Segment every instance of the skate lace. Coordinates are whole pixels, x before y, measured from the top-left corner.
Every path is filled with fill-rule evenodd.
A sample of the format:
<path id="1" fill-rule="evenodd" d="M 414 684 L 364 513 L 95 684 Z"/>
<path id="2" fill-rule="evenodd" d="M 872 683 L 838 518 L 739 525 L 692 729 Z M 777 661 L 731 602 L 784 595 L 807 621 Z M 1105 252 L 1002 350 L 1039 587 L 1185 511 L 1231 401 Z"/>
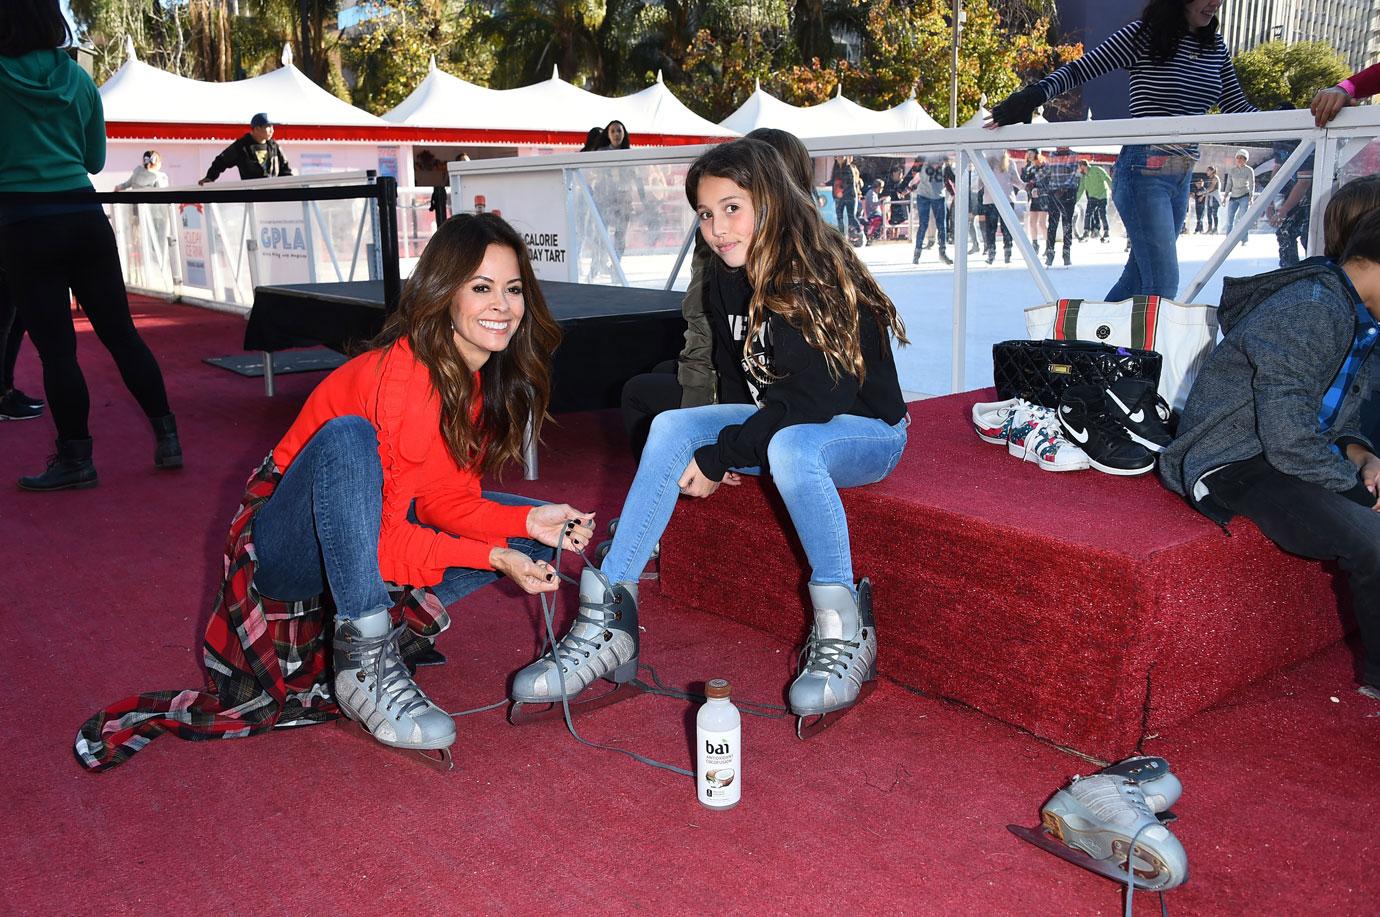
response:
<path id="1" fill-rule="evenodd" d="M 352 640 L 349 651 L 350 659 L 360 661 L 359 671 L 365 679 L 372 678 L 374 683 L 374 699 L 376 704 L 400 717 L 427 708 L 431 702 L 412 679 L 398 653 L 398 640 L 407 625 L 404 621 L 380 637 Z"/>
<path id="2" fill-rule="evenodd" d="M 1136 886 L 1134 879 L 1134 857 L 1136 850 L 1136 846 L 1142 833 L 1151 827 L 1159 824 L 1158 819 L 1152 822 L 1142 825 L 1133 836 L 1128 850 L 1126 863 L 1127 885 L 1124 913 L 1124 917 L 1133 917 L 1133 898 Z M 1162 917 L 1167 917 L 1167 906 L 1163 891 L 1159 891 L 1158 895 Z"/>
<path id="3" fill-rule="evenodd" d="M 1127 853 L 1126 868 L 1126 879 L 1127 887 L 1124 917 L 1133 917 L 1133 898 L 1136 885 L 1134 878 L 1134 860 L 1137 844 L 1142 834 L 1150 828 L 1161 824 L 1155 814 L 1144 800 L 1143 795 L 1140 799 L 1123 795 L 1118 788 L 1118 781 L 1114 779 L 1096 793 L 1085 796 L 1080 800 L 1094 814 L 1108 821 L 1126 824 L 1139 820 L 1137 816 L 1149 818 L 1134 833 Z M 1167 906 L 1162 890 L 1159 894 L 1162 917 L 1167 917 Z"/>
<path id="4" fill-rule="evenodd" d="M 695 774 L 692 770 L 663 762 L 617 746 L 590 741 L 581 736 L 575 728 L 566 691 L 562 689 L 560 702 L 564 721 L 570 735 L 578 742 L 590 748 L 618 753 L 644 764 L 694 779 Z M 656 687 L 649 686 L 638 679 L 633 680 L 637 687 L 646 693 L 686 700 L 707 700 L 703 695 L 682 692 L 664 685 L 651 665 L 639 663 L 638 670 L 647 669 Z M 559 593 L 541 593 L 539 597 L 549 647 L 559 648 L 562 643 L 556 639 L 554 625 Z M 741 712 L 784 719 L 786 708 L 746 701 L 735 701 Z M 558 544 L 552 563 L 553 572 L 563 581 L 578 586 L 579 580 L 559 571 L 565 548 Z M 578 553 L 585 567 L 592 570 L 599 569 L 590 562 L 583 549 L 579 549 Z M 593 607 L 612 614 L 611 604 L 607 603 L 591 603 Z M 595 621 L 580 613 L 576 618 L 603 627 L 607 620 Z M 744 709 L 748 706 L 783 712 L 773 714 Z M 576 642 L 594 645 L 582 638 L 576 638 Z M 562 684 L 564 689 L 564 668 L 562 668 Z"/>
<path id="5" fill-rule="evenodd" d="M 601 648 L 602 642 L 577 635 L 575 629 L 581 624 L 586 624 L 599 629 L 603 633 L 607 633 L 604 628 L 617 617 L 615 600 L 600 602 L 581 602 L 580 610 L 571 629 L 559 643 L 553 644 L 554 649 L 547 651 L 546 656 L 556 660 L 578 665 L 581 659 L 591 658 L 591 651 L 596 652 Z M 586 609 L 601 612 L 597 619 L 586 614 Z M 560 573 L 562 580 L 574 582 L 570 577 Z M 560 669 L 563 675 L 568 671 L 563 664 Z M 610 592 L 606 590 L 605 595 L 609 596 Z M 564 678 L 562 684 L 564 692 Z"/>
<path id="6" fill-rule="evenodd" d="M 832 674 L 843 677 L 856 653 L 861 648 L 861 641 L 849 641 L 838 638 L 822 638 L 816 636 L 816 632 L 813 628 L 803 653 L 806 658 L 805 672 Z"/>

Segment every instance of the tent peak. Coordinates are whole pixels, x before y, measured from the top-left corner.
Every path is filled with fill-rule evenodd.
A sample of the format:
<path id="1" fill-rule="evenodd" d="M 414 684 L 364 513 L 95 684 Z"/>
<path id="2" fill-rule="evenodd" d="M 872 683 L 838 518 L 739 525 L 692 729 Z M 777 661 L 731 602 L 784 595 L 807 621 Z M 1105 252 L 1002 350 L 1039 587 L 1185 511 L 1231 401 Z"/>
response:
<path id="1" fill-rule="evenodd" d="M 836 91 L 836 98 L 842 98 L 842 85 L 841 81 L 837 84 Z"/>
<path id="2" fill-rule="evenodd" d="M 550 77 L 554 80 L 560 80 L 559 68 L 557 64 L 553 64 L 552 77 Z"/>
<path id="3" fill-rule="evenodd" d="M 139 60 L 132 36 L 126 34 L 125 43 L 126 62 L 136 62 Z"/>
<path id="4" fill-rule="evenodd" d="M 434 54 L 432 54 L 429 59 L 428 69 L 428 73 L 434 73 L 438 70 L 436 59 Z"/>
<path id="5" fill-rule="evenodd" d="M 761 89 L 761 85 L 760 78 L 756 78 L 755 83 L 755 91 L 760 93 Z"/>
<path id="6" fill-rule="evenodd" d="M 658 69 L 656 77 L 656 84 L 664 84 L 663 73 L 661 69 Z"/>
<path id="7" fill-rule="evenodd" d="M 290 42 L 285 42 L 281 58 L 281 62 L 284 67 L 289 67 L 293 66 L 294 57 Z"/>

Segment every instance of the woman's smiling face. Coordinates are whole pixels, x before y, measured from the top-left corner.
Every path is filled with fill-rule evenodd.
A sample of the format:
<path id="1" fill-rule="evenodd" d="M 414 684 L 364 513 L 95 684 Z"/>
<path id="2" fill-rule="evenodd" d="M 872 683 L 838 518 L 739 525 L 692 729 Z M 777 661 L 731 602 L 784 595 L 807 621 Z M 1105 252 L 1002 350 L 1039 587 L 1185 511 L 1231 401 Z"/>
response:
<path id="1" fill-rule="evenodd" d="M 522 320 L 525 310 L 524 291 L 516 252 L 504 245 L 490 244 L 478 269 L 454 293 L 449 311 L 453 329 L 453 339 L 462 359 L 471 371 L 478 371 L 487 361 L 490 355 L 505 350 Z"/>

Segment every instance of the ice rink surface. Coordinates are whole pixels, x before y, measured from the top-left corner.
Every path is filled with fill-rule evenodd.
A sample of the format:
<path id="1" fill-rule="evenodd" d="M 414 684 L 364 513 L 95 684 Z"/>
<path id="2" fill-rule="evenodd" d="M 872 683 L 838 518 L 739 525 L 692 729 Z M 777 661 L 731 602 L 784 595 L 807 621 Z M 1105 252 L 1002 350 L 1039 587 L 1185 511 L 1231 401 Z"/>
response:
<path id="1" fill-rule="evenodd" d="M 901 387 L 910 395 L 940 395 L 954 391 L 951 368 L 954 315 L 953 285 L 955 268 L 942 264 L 933 248 L 925 250 L 918 266 L 911 265 L 913 246 L 905 240 L 872 243 L 857 252 L 901 311 L 911 344 L 896 351 Z M 999 235 L 996 262 L 988 266 L 982 253 L 969 256 L 967 282 L 967 319 L 964 374 L 960 390 L 980 388 L 992 384 L 991 345 L 999 341 L 1026 337 L 1024 310 L 1045 301 L 1017 248 L 1009 265 L 1004 263 Z M 1093 240 L 1073 242 L 1071 267 L 1064 267 L 1058 251 L 1049 278 L 1060 297 L 1102 300 L 1119 277 L 1127 261 L 1124 237 L 1113 235 L 1107 243 Z M 1273 233 L 1258 229 L 1249 234 L 1244 245 L 1238 244 L 1196 299 L 1200 303 L 1218 304 L 1224 276 L 1249 276 L 1278 268 L 1278 244 Z M 1180 289 L 1194 277 L 1225 238 L 1222 234 L 1188 234 L 1179 236 Z M 629 251 L 622 261 L 631 285 L 661 287 L 674 262 L 674 255 L 641 255 Z M 683 290 L 688 280 L 688 262 L 682 270 L 675 287 Z"/>

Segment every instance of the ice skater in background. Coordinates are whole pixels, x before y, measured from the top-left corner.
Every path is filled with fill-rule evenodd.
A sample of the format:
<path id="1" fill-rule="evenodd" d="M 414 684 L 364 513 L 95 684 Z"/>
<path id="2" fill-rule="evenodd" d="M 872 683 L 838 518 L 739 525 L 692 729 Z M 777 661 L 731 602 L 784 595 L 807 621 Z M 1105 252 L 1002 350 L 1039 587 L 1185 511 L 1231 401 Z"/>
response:
<path id="1" fill-rule="evenodd" d="M 775 150 L 761 141 L 746 138 L 717 147 L 696 159 L 686 178 L 686 195 L 698 214 L 700 230 L 716 257 L 705 278 L 705 303 L 716 342 L 730 343 L 739 360 L 720 380 L 719 404 L 666 412 L 656 418 L 609 550 L 599 567 L 583 571 L 577 622 L 558 644 L 516 675 L 512 690 L 516 720 L 523 706 L 572 700 L 600 678 L 624 684 L 636 676 L 639 654 L 638 581 L 681 496 L 711 497 L 730 470 L 769 475 L 782 496 L 811 567 L 809 587 L 815 617 L 805 662 L 789 693 L 791 711 L 815 727 L 856 703 L 876 673 L 877 644 L 868 580 L 855 584 L 847 524 L 837 489 L 879 482 L 895 468 L 906 443 L 908 418 L 896 375 L 891 342 L 907 343 L 896 308 L 841 236 L 826 226 Z"/>
<path id="2" fill-rule="evenodd" d="M 1029 123 L 1035 108 L 1087 81 L 1119 68 L 1130 73 L 1130 107 L 1133 117 L 1177 117 L 1203 115 L 1215 105 L 1225 112 L 1257 111 L 1241 90 L 1229 53 L 1219 33 L 1217 12 L 1222 0 L 1150 0 L 1140 18 L 1113 34 L 1105 42 L 1031 86 L 1025 87 L 993 108 L 991 128 L 1021 122 Z M 1172 296 L 1178 293 L 1179 269 L 1176 242 L 1186 215 L 1192 170 L 1198 154 L 1195 144 L 1125 145 L 1113 169 L 1112 200 L 1126 228 L 1131 251 L 1127 266 L 1105 298 L 1115 301 L 1141 294 Z"/>

